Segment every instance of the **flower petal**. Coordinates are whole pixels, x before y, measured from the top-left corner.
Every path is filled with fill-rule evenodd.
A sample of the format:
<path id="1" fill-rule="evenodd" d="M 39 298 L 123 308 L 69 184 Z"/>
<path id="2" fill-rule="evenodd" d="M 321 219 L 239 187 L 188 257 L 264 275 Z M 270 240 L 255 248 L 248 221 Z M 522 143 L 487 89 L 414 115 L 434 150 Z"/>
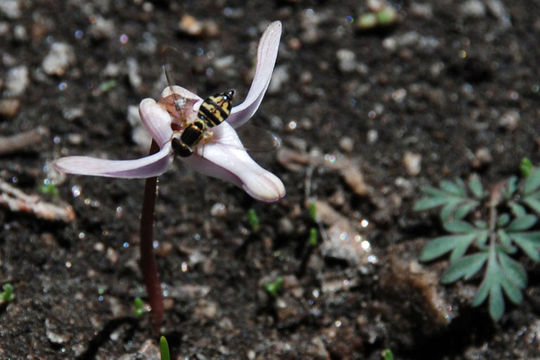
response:
<path id="1" fill-rule="evenodd" d="M 170 95 L 175 94 L 179 95 L 182 97 L 189 99 L 202 100 L 199 96 L 188 90 L 180 86 L 176 85 L 171 85 L 173 86 L 168 86 L 163 90 L 161 94 L 161 98 L 164 98 Z"/>
<path id="2" fill-rule="evenodd" d="M 170 140 L 172 135 L 171 122 L 171 117 L 168 112 L 157 104 L 156 101 L 150 98 L 146 98 L 141 101 L 139 105 L 139 113 L 143 124 L 152 137 L 161 148 L 164 144 Z"/>
<path id="3" fill-rule="evenodd" d="M 255 73 L 252 83 L 244 102 L 232 108 L 231 113 L 226 121 L 236 128 L 248 121 L 258 108 L 262 100 L 270 82 L 275 64 L 279 48 L 279 43 L 282 30 L 281 22 L 275 21 L 269 25 L 263 34 L 260 40 L 257 53 L 257 61 Z"/>
<path id="4" fill-rule="evenodd" d="M 160 175 L 166 171 L 169 165 L 172 160 L 170 143 L 166 143 L 160 151 L 154 154 L 139 159 L 131 160 L 111 160 L 82 156 L 71 156 L 58 159 L 53 164 L 56 169 L 61 172 L 82 175 L 122 178 L 146 178 Z"/>
<path id="5" fill-rule="evenodd" d="M 285 189 L 283 184 L 279 178 L 273 174 L 259 166 L 247 153 L 243 148 L 242 144 L 235 131 L 228 123 L 225 122 L 213 129 L 213 138 L 209 143 L 198 146 L 196 154 L 182 159 L 187 165 L 199 172 L 231 182 L 238 186 L 242 187 L 245 191 L 255 199 L 267 202 L 273 202 L 282 198 L 285 194 Z"/>

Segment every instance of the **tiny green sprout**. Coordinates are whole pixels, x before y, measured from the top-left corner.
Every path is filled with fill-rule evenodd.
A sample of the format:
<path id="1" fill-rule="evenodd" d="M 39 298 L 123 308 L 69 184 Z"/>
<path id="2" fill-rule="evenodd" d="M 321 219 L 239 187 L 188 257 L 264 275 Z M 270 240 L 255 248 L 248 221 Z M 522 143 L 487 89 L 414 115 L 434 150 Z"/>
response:
<path id="1" fill-rule="evenodd" d="M 10 302 L 14 300 L 13 288 L 11 284 L 10 283 L 6 283 L 3 287 L 4 291 L 0 294 L 0 299 L 4 302 Z"/>
<path id="2" fill-rule="evenodd" d="M 363 14 L 358 18 L 357 23 L 358 28 L 364 30 L 368 30 L 374 28 L 377 24 L 377 18 L 375 14 L 370 12 L 368 13 Z"/>
<path id="3" fill-rule="evenodd" d="M 392 351 L 389 349 L 385 349 L 384 351 L 383 349 L 382 356 L 383 360 L 394 360 L 394 357 Z"/>
<path id="4" fill-rule="evenodd" d="M 139 297 L 138 297 L 134 299 L 134 304 L 135 308 L 134 312 L 135 316 L 140 317 L 141 317 L 144 315 L 145 311 L 142 299 Z"/>
<path id="5" fill-rule="evenodd" d="M 257 232 L 259 230 L 260 224 L 259 219 L 254 209 L 249 209 L 248 212 L 248 219 L 250 224 L 253 231 L 253 232 Z"/>
<path id="6" fill-rule="evenodd" d="M 116 80 L 112 79 L 112 80 L 105 81 L 100 84 L 99 86 L 99 90 L 103 93 L 107 92 L 113 89 L 117 86 L 117 84 Z"/>
<path id="7" fill-rule="evenodd" d="M 270 294 L 273 296 L 276 296 L 278 292 L 282 287 L 284 282 L 283 278 L 280 276 L 273 282 L 271 282 L 264 285 L 264 289 Z"/>
<path id="8" fill-rule="evenodd" d="M 170 360 L 170 355 L 168 342 L 164 336 L 161 336 L 160 341 L 160 346 L 161 360 Z"/>
<path id="9" fill-rule="evenodd" d="M 317 209 L 316 204 L 315 202 L 311 202 L 309 205 L 308 210 L 309 208 L 309 216 L 312 220 L 316 222 L 317 220 Z"/>
<path id="10" fill-rule="evenodd" d="M 58 188 L 56 186 L 54 182 L 49 179 L 45 179 L 40 187 L 40 192 L 44 194 L 55 196 L 59 194 Z"/>
<path id="11" fill-rule="evenodd" d="M 391 6 L 387 6 L 380 10 L 381 11 L 376 12 L 376 17 L 378 25 L 385 26 L 391 25 L 396 21 L 397 17 L 397 13 L 395 9 Z"/>
<path id="12" fill-rule="evenodd" d="M 314 247 L 317 246 L 318 242 L 318 232 L 316 228 L 312 227 L 313 228 L 310 228 L 309 236 L 309 240 L 308 241 L 310 245 Z"/>
<path id="13" fill-rule="evenodd" d="M 533 166 L 529 158 L 525 157 L 521 160 L 520 167 L 520 172 L 522 177 L 525 178 L 529 177 L 533 169 Z"/>

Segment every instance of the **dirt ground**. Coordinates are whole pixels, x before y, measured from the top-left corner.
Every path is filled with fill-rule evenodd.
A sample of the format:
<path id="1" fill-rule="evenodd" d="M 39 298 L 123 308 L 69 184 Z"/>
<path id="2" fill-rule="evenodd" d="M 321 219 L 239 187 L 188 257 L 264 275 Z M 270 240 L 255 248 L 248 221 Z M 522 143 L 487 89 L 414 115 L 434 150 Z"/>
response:
<path id="1" fill-rule="evenodd" d="M 0 284 L 12 283 L 16 299 L 0 307 L 0 359 L 157 359 L 157 338 L 150 333 L 149 316 L 134 317 L 134 298 L 146 299 L 138 262 L 138 225 L 144 181 L 71 176 L 60 177 L 49 164 L 60 156 L 81 154 L 116 159 L 136 158 L 148 151 L 137 129 L 136 106 L 145 97 L 157 98 L 166 84 L 161 65 L 169 62 L 175 82 L 203 96 L 235 87 L 239 102 L 249 89 L 258 39 L 270 21 L 281 20 L 283 33 L 274 79 L 252 124 L 278 134 L 284 140 L 279 150 L 253 154 L 257 160 L 283 180 L 288 196 L 274 204 L 259 203 L 235 186 L 190 171 L 177 158 L 172 169 L 160 177 L 155 222 L 156 251 L 167 304 L 161 333 L 167 337 L 174 359 L 381 359 L 381 352 L 389 347 L 397 359 L 540 359 L 540 267 L 525 261 L 529 279 L 522 306 L 510 306 L 498 324 L 490 319 L 485 306 L 474 308 L 469 304 L 478 281 L 442 286 L 437 281 L 447 262 L 418 263 L 418 255 L 426 240 L 442 233 L 436 214 L 411 211 L 421 186 L 477 173 L 487 185 L 515 173 L 523 156 L 540 165 L 540 0 L 392 1 L 399 17 L 392 25 L 359 30 L 356 20 L 370 9 L 364 1 L 283 1 L 3 0 L 0 6 L 0 120 L 0 134 L 7 137 L 42 126 L 48 130 L 38 141 L 0 157 L 1 180 L 23 191 L 60 206 L 72 205 L 76 218 L 72 221 L 50 221 L 25 212 L 0 207 Z M 283 287 L 272 297 L 263 286 L 283 277 Z M 256 210 L 261 228 L 255 232 L 248 222 L 248 209 Z M 42 183 L 55 180 L 59 195 L 42 193 Z M 316 201 L 320 221 L 309 218 L 308 204 Z M 318 245 L 308 244 L 311 227 L 319 228 Z"/>

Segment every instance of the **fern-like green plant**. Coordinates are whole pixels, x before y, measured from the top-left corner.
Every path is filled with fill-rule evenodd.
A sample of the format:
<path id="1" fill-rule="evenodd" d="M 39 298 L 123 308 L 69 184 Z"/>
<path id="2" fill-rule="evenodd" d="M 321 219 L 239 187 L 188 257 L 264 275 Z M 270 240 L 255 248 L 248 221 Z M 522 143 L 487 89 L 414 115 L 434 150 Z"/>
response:
<path id="1" fill-rule="evenodd" d="M 443 227 L 449 234 L 435 238 L 426 244 L 420 255 L 420 261 L 430 261 L 450 252 L 450 264 L 441 277 L 441 283 L 451 283 L 460 279 L 470 280 L 483 270 L 483 278 L 472 302 L 473 306 L 478 306 L 489 298 L 489 314 L 495 320 L 499 320 L 504 313 L 505 308 L 504 295 L 515 304 L 520 304 L 523 298 L 522 291 L 527 285 L 527 277 L 526 272 L 521 264 L 513 258 L 520 251 L 536 262 L 540 261 L 540 231 L 531 231 L 540 216 L 540 168 L 534 168 L 521 180 L 514 176 L 493 186 L 487 192 L 477 177 L 473 177 L 466 183 L 460 179 L 453 181 L 442 181 L 439 188 L 429 187 L 422 189 L 425 196 L 415 203 L 414 210 L 419 211 L 440 208 L 440 217 Z"/>

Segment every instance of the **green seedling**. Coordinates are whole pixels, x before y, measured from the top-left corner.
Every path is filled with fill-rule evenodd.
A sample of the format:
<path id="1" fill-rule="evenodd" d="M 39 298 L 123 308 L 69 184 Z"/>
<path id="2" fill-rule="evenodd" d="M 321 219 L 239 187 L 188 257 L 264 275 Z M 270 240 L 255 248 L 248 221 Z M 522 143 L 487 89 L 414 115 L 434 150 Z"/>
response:
<path id="1" fill-rule="evenodd" d="M 310 228 L 309 236 L 309 240 L 308 241 L 310 245 L 314 247 L 317 246 L 318 242 L 318 232 L 316 228 Z"/>
<path id="2" fill-rule="evenodd" d="M 264 289 L 271 295 L 275 297 L 282 287 L 284 282 L 283 278 L 280 276 L 273 282 L 268 283 L 264 285 Z"/>
<path id="3" fill-rule="evenodd" d="M 10 283 L 6 283 L 3 287 L 3 291 L 4 292 L 0 293 L 0 300 L 2 300 L 2 302 L 9 302 L 13 301 L 15 297 L 13 292 L 13 288 L 11 284 Z"/>
<path id="4" fill-rule="evenodd" d="M 255 210 L 253 209 L 249 209 L 248 212 L 248 219 L 251 226 L 253 232 L 257 232 L 259 230 L 260 226 L 259 218 L 258 217 Z"/>
<path id="5" fill-rule="evenodd" d="M 161 360 L 170 360 L 170 355 L 168 342 L 164 336 L 161 336 L 160 341 L 160 348 Z"/>
<path id="6" fill-rule="evenodd" d="M 363 14 L 358 18 L 357 23 L 357 25 L 359 29 L 367 30 L 370 29 L 374 28 L 377 24 L 377 18 L 375 14 L 370 12 L 368 13 Z"/>
<path id="7" fill-rule="evenodd" d="M 40 187 L 40 192 L 44 194 L 55 196 L 59 194 L 58 188 L 57 188 L 55 183 L 49 179 L 45 179 Z"/>
<path id="8" fill-rule="evenodd" d="M 395 9 L 391 6 L 386 6 L 375 14 L 377 22 L 378 25 L 382 26 L 386 26 L 391 25 L 396 21 L 397 17 L 397 13 Z"/>
<path id="9" fill-rule="evenodd" d="M 309 212 L 309 216 L 312 221 L 317 222 L 317 210 L 316 203 L 312 202 L 313 203 L 310 203 L 308 207 Z"/>
<path id="10" fill-rule="evenodd" d="M 392 351 L 389 349 L 385 349 L 382 354 L 382 356 L 383 360 L 394 360 L 394 357 Z"/>
<path id="11" fill-rule="evenodd" d="M 104 93 L 109 91 L 117 87 L 117 83 L 116 80 L 112 79 L 112 80 L 105 81 L 100 84 L 99 87 L 100 92 Z"/>
<path id="12" fill-rule="evenodd" d="M 522 177 L 525 178 L 529 177 L 533 169 L 533 166 L 529 158 L 524 157 L 521 161 L 520 166 L 520 172 Z"/>
<path id="13" fill-rule="evenodd" d="M 134 299 L 134 305 L 135 309 L 134 311 L 134 315 L 138 317 L 142 317 L 145 313 L 146 312 L 144 308 L 143 302 L 141 298 L 138 297 Z"/>
<path id="14" fill-rule="evenodd" d="M 490 191 L 485 191 L 478 177 L 473 177 L 466 183 L 460 179 L 453 181 L 442 181 L 439 188 L 427 187 L 422 189 L 425 196 L 414 204 L 414 209 L 418 211 L 440 208 L 439 214 L 443 227 L 450 235 L 437 237 L 426 244 L 420 256 L 420 261 L 431 261 L 445 254 L 450 254 L 450 265 L 443 274 L 441 279 L 441 283 L 451 283 L 460 279 L 473 280 L 482 269 L 483 278 L 472 302 L 473 306 L 478 306 L 489 298 L 489 314 L 495 321 L 501 318 L 505 310 L 504 294 L 514 304 L 520 304 L 523 298 L 522 293 L 527 283 L 527 275 L 523 266 L 514 259 L 519 252 L 525 254 L 534 262 L 540 262 L 540 231 L 531 231 L 537 222 L 540 211 L 540 168 L 533 168 L 525 179 L 519 179 L 514 176 L 493 186 Z"/>

